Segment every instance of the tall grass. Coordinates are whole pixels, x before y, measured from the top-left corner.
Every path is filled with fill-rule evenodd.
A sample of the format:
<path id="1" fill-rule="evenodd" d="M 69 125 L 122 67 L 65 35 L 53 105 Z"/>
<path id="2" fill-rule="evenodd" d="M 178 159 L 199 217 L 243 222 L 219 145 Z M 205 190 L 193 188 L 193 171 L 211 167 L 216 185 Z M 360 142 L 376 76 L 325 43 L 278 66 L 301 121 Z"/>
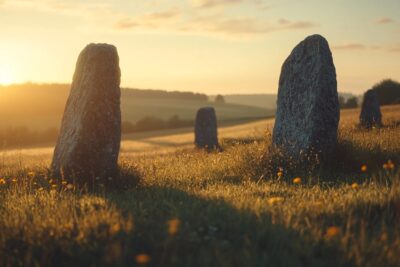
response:
<path id="1" fill-rule="evenodd" d="M 386 128 L 369 131 L 356 128 L 356 111 L 346 111 L 342 116 L 338 147 L 330 161 L 324 165 L 316 165 L 312 168 L 284 165 L 278 155 L 267 153 L 270 141 L 268 132 L 263 138 L 231 139 L 222 141 L 223 152 L 209 153 L 193 149 L 179 150 L 170 154 L 122 158 L 121 165 L 125 177 L 131 177 L 133 186 L 127 189 L 106 191 L 101 189 L 105 181 L 100 181 L 97 190 L 91 193 L 84 193 L 70 184 L 47 177 L 46 164 L 32 169 L 7 165 L 0 170 L 0 228 L 0 265 L 5 266 L 400 266 L 400 230 L 398 224 L 400 217 L 400 130 L 396 121 L 400 113 L 399 107 L 384 109 Z"/>

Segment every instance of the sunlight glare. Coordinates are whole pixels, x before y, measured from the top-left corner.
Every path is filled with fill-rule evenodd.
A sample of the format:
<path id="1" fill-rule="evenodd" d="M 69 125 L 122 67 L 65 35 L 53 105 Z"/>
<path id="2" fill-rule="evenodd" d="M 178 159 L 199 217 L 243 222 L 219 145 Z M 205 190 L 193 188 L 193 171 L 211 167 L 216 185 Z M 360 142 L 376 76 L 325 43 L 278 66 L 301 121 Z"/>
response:
<path id="1" fill-rule="evenodd" d="M 14 76 L 10 66 L 5 64 L 1 64 L 3 65 L 0 65 L 0 85 L 8 85 L 12 83 L 14 79 Z"/>

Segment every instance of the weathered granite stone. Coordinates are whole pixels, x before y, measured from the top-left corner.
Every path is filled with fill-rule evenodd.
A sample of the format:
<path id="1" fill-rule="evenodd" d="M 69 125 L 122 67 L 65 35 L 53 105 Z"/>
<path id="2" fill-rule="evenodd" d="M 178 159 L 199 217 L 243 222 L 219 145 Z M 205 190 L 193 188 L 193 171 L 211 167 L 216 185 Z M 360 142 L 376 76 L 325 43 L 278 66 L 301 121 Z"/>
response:
<path id="1" fill-rule="evenodd" d="M 365 128 L 380 127 L 382 126 L 382 116 L 381 114 L 379 101 L 377 95 L 377 93 L 372 89 L 371 89 L 364 93 L 363 101 L 361 109 L 360 118 L 360 125 Z"/>
<path id="2" fill-rule="evenodd" d="M 297 45 L 283 64 L 280 77 L 275 124 L 273 132 L 273 144 L 279 147 L 290 156 L 296 158 L 301 154 L 308 154 L 312 153 L 321 154 L 326 154 L 333 148 L 337 141 L 337 132 L 339 119 L 340 115 L 337 88 L 336 73 L 330 49 L 326 39 L 319 35 L 313 35 L 308 37 Z"/>
<path id="3" fill-rule="evenodd" d="M 197 147 L 202 148 L 215 149 L 219 147 L 218 143 L 217 130 L 217 122 L 216 115 L 215 111 L 213 107 L 204 107 L 199 109 L 196 116 L 195 125 L 195 143 Z"/>
<path id="4" fill-rule="evenodd" d="M 120 76 L 119 59 L 117 50 L 114 46 L 106 44 L 89 44 L 80 54 L 77 62 L 70 93 L 65 109 L 59 136 L 54 153 L 51 167 L 54 174 L 77 179 L 78 183 L 87 183 L 98 177 L 114 177 L 118 170 L 117 163 L 120 146 L 121 134 L 120 85 Z"/>

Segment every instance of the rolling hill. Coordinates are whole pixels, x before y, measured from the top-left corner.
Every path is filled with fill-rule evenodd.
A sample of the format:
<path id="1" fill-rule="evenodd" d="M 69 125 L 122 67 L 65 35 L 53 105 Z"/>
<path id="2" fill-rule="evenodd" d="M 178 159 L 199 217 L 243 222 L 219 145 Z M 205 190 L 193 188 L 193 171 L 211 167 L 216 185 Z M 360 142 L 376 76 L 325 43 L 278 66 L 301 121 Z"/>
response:
<path id="1" fill-rule="evenodd" d="M 145 117 L 154 117 L 166 120 L 177 114 L 181 120 L 193 120 L 195 116 L 197 109 L 203 106 L 214 106 L 216 110 L 219 121 L 232 120 L 250 118 L 258 118 L 270 116 L 274 114 L 274 112 L 265 108 L 247 105 L 230 103 L 222 104 L 217 104 L 207 101 L 208 97 L 205 95 L 186 92 L 171 92 L 156 90 L 122 89 L 121 104 L 122 116 L 122 120 L 134 123 Z M 0 88 L 0 129 L 10 127 L 19 127 L 24 126 L 30 129 L 37 130 L 42 130 L 54 127 L 58 128 L 61 122 L 62 115 L 67 98 L 69 93 L 70 85 L 64 84 L 26 84 L 22 85 L 16 85 Z"/>

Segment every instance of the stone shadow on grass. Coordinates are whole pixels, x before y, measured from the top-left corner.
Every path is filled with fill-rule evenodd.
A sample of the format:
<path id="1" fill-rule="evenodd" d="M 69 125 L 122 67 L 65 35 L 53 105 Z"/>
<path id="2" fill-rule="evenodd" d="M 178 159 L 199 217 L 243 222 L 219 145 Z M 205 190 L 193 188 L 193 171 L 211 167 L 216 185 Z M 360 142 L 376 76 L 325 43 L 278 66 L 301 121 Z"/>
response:
<path id="1" fill-rule="evenodd" d="M 190 194 L 173 188 L 159 187 L 142 187 L 119 194 L 112 194 L 107 197 L 121 210 L 125 213 L 133 216 L 135 223 L 135 228 L 133 234 L 129 239 L 129 244 L 127 248 L 133 255 L 143 253 L 151 257 L 150 266 L 350 266 L 355 265 L 347 260 L 339 249 L 331 244 L 318 242 L 304 239 L 297 231 L 286 228 L 280 225 L 272 224 L 270 216 L 266 214 L 257 215 L 249 211 L 237 209 L 220 198 L 208 199 Z M 177 223 L 178 218 L 178 231 L 175 235 L 169 233 L 171 225 Z M 119 262 L 123 266 L 129 266 L 129 260 L 125 259 Z"/>

